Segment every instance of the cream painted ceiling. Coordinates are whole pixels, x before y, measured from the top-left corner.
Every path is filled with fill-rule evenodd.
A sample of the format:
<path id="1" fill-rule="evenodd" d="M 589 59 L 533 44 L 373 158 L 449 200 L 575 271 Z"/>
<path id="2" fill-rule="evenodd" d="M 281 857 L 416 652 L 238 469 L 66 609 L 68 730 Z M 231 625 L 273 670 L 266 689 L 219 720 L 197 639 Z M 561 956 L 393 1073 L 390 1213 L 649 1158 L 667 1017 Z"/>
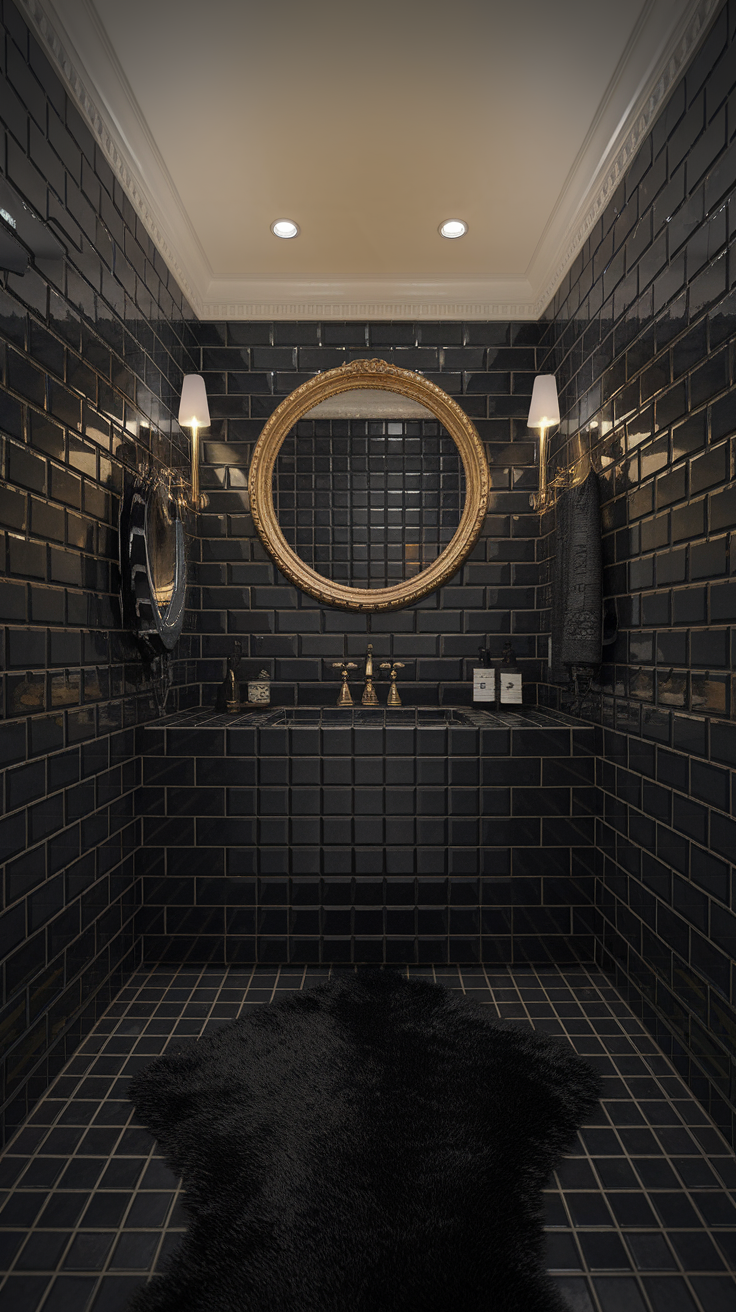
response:
<path id="1" fill-rule="evenodd" d="M 57 63 L 154 239 L 200 315 L 204 317 L 535 316 L 544 308 L 718 6 L 719 0 L 370 0 L 369 4 L 346 0 L 19 0 Z M 450 216 L 466 219 L 470 231 L 457 242 L 440 238 L 437 225 Z M 284 216 L 298 221 L 302 234 L 289 242 L 272 236 L 270 223 Z"/>

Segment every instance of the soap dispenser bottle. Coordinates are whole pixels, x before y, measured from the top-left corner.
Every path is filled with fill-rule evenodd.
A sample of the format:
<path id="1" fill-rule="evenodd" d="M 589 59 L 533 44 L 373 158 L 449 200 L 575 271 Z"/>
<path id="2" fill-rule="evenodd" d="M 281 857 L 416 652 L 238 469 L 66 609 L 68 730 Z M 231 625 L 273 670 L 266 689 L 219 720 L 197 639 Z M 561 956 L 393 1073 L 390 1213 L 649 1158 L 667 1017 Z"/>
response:
<path id="1" fill-rule="evenodd" d="M 510 642 L 507 642 L 504 647 L 501 661 L 497 670 L 497 684 L 498 692 L 497 703 L 499 708 L 520 707 L 522 703 L 522 672 L 517 663 L 515 652 Z"/>
<path id="2" fill-rule="evenodd" d="M 496 672 L 491 666 L 489 650 L 483 647 L 479 647 L 479 663 L 473 670 L 473 703 L 494 703 L 496 693 Z"/>

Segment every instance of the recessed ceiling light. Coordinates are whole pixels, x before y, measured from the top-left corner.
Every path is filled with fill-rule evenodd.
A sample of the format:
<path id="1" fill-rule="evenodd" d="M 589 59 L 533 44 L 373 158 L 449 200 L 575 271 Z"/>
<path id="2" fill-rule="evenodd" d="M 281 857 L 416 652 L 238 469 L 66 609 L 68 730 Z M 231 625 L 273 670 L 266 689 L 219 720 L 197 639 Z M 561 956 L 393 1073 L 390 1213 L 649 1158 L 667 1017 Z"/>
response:
<path id="1" fill-rule="evenodd" d="M 271 231 L 278 237 L 285 239 L 295 238 L 298 235 L 300 230 L 298 225 L 293 221 L 286 219 L 274 221 L 271 226 Z"/>
<path id="2" fill-rule="evenodd" d="M 457 219 L 450 219 L 441 224 L 439 228 L 439 233 L 444 237 L 450 239 L 454 239 L 464 236 L 468 229 L 468 225 L 464 221 Z"/>

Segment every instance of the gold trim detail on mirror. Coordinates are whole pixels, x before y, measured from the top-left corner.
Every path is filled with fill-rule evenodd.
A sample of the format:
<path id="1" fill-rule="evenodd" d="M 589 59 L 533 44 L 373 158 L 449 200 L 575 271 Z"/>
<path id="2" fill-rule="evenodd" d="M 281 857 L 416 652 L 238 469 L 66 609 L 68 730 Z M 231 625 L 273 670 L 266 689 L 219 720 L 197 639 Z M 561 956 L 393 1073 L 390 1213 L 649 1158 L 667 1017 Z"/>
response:
<path id="1" fill-rule="evenodd" d="M 419 374 L 379 360 L 357 360 L 313 377 L 286 397 L 267 422 L 255 446 L 249 474 L 250 507 L 256 530 L 279 570 L 298 587 L 324 604 L 352 611 L 385 611 L 408 606 L 439 587 L 457 572 L 478 539 L 487 510 L 490 483 L 488 466 L 481 439 L 469 418 L 449 395 Z M 288 544 L 277 521 L 273 498 L 273 472 L 281 446 L 292 427 L 316 404 L 339 393 L 364 388 L 395 392 L 421 403 L 434 414 L 455 442 L 466 476 L 466 493 L 462 516 L 456 534 L 432 564 L 412 578 L 386 588 L 358 588 L 332 582 L 304 563 Z"/>

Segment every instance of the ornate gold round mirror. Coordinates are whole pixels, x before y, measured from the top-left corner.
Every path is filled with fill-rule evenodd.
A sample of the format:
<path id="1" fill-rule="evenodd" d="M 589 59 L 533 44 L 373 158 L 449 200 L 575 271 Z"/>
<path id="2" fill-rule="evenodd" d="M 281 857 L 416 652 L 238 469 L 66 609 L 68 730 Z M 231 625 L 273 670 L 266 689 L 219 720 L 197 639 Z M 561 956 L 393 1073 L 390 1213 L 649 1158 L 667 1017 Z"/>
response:
<path id="1" fill-rule="evenodd" d="M 457 572 L 478 538 L 487 510 L 490 477 L 482 443 L 472 422 L 449 395 L 421 375 L 378 360 L 358 360 L 318 375 L 296 389 L 280 404 L 266 424 L 255 447 L 249 474 L 249 497 L 255 528 L 280 571 L 302 590 L 326 604 L 346 610 L 379 611 L 406 607 L 440 586 Z M 435 524 L 433 558 L 424 568 L 427 553 L 417 541 L 403 541 L 397 550 L 401 556 L 401 581 L 383 586 L 356 587 L 324 574 L 315 540 L 335 534 L 333 520 L 327 512 L 333 500 L 341 501 L 342 522 L 347 525 L 364 514 L 348 496 L 343 496 L 340 470 L 346 446 L 357 445 L 347 424 L 340 430 L 343 447 L 331 442 L 321 448 L 317 439 L 300 465 L 297 456 L 300 423 L 306 415 L 328 413 L 329 408 L 315 410 L 339 394 L 358 390 L 395 394 L 408 400 L 407 414 L 425 413 L 431 424 L 437 490 L 424 499 L 435 507 L 424 515 Z M 409 477 L 418 486 L 413 495 L 421 495 L 421 485 L 431 482 L 405 454 L 394 458 L 388 444 L 410 429 L 409 424 L 378 423 L 372 426 L 383 442 L 382 454 L 373 458 L 389 471 L 380 482 L 386 495 L 400 495 L 389 490 Z M 309 527 L 313 553 L 308 561 L 298 554 L 299 488 L 307 483 L 322 485 L 321 497 L 306 489 L 316 527 Z M 366 507 L 361 549 L 370 557 L 372 520 L 389 518 L 381 511 L 377 489 L 372 499 L 356 500 Z M 366 456 L 360 481 L 365 487 L 378 481 Z M 414 446 L 421 446 L 426 425 L 415 424 Z M 393 518 L 410 517 L 406 510 L 395 509 Z M 375 515 L 369 514 L 368 504 L 379 505 Z M 407 536 L 417 539 L 423 534 L 415 532 Z M 388 565 L 389 575 L 399 567 Z M 320 530 L 320 515 L 327 516 Z"/>

